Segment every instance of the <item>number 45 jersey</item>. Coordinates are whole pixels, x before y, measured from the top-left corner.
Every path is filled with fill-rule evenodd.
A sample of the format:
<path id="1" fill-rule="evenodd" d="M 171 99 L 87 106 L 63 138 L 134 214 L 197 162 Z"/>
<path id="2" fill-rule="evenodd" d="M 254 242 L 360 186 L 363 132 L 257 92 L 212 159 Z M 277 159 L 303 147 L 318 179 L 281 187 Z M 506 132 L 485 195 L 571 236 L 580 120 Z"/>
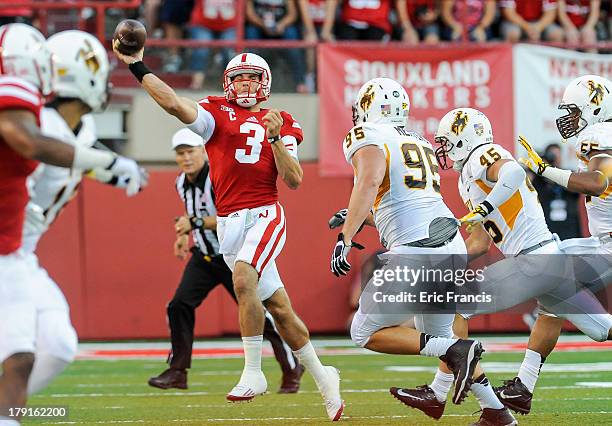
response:
<path id="1" fill-rule="evenodd" d="M 265 109 L 255 112 L 226 101 L 224 97 L 210 96 L 199 102 L 198 115 L 196 121 L 188 126 L 193 131 L 203 137 L 209 161 L 211 178 L 216 197 L 217 215 L 226 216 L 239 210 L 271 205 L 278 200 L 276 182 L 278 174 L 271 145 L 267 139 L 263 118 L 269 110 Z M 303 139 L 302 129 L 289 113 L 282 111 L 283 124 L 280 133 L 282 140 L 275 143 L 283 143 L 291 156 L 297 160 L 297 146 Z"/>
<path id="2" fill-rule="evenodd" d="M 445 204 L 440 193 L 440 178 L 438 172 L 438 166 L 431 144 L 419 134 L 408 131 L 403 127 L 386 124 L 362 123 L 352 128 L 343 142 L 344 153 L 348 163 L 352 165 L 352 159 L 357 150 L 368 145 L 373 145 L 382 151 L 386 164 L 385 176 L 379 187 L 373 208 L 374 220 L 384 246 L 390 248 L 429 237 L 429 224 L 437 217 L 455 217 Z"/>
<path id="3" fill-rule="evenodd" d="M 507 201 L 485 218 L 482 224 L 500 251 L 507 256 L 516 255 L 522 250 L 544 241 L 551 239 L 552 235 L 548 229 L 542 209 L 537 194 L 528 177 L 525 182 L 521 184 L 519 188 Z M 502 147 L 496 144 L 484 144 L 471 151 L 463 166 L 458 184 L 461 197 L 470 211 L 482 202 L 494 187 L 495 183 L 488 180 L 486 174 L 488 167 L 498 160 L 503 159 L 514 160 L 513 156 Z"/>

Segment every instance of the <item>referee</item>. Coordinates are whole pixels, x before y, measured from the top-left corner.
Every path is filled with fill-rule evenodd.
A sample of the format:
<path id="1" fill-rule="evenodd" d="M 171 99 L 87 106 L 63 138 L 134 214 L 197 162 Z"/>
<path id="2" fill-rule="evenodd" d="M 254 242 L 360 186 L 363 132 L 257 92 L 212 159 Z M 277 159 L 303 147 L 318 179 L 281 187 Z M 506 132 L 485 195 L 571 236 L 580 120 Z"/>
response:
<path id="1" fill-rule="evenodd" d="M 174 253 L 180 260 L 185 259 L 191 250 L 191 256 L 186 266 L 181 280 L 173 298 L 167 306 L 167 314 L 171 337 L 172 349 L 168 358 L 169 368 L 156 377 L 149 378 L 148 385 L 163 389 L 175 388 L 187 389 L 187 369 L 191 367 L 192 350 L 195 321 L 195 310 L 207 296 L 211 290 L 219 284 L 223 285 L 232 297 L 236 300 L 232 282 L 232 273 L 219 253 L 219 243 L 216 232 L 216 211 L 213 192 L 202 138 L 185 128 L 176 132 L 172 139 L 172 147 L 175 152 L 175 159 L 182 172 L 176 180 L 176 189 L 184 206 L 186 215 L 179 218 L 175 223 L 176 239 L 174 246 Z M 299 389 L 301 377 L 305 368 L 300 365 L 290 349 L 276 331 L 270 315 L 266 313 L 264 337 L 271 342 L 274 353 L 283 373 L 282 382 L 278 393 L 296 393 Z M 189 236 L 190 232 L 195 245 L 189 249 Z"/>

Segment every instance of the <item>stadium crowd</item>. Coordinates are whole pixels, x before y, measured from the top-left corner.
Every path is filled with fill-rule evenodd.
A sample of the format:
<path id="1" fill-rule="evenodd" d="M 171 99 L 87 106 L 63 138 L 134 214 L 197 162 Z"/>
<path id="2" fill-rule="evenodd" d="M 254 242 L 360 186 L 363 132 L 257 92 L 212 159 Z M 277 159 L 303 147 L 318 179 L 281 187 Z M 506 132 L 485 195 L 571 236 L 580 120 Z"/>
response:
<path id="1" fill-rule="evenodd" d="M 346 40 L 396 40 L 411 44 L 445 41 L 475 41 L 504 40 L 515 42 L 522 40 L 560 42 L 588 45 L 609 38 L 610 6 L 608 1 L 592 0 L 296 0 L 246 0 L 244 35 L 246 39 L 273 39 L 319 41 Z M 150 27 L 161 26 L 165 37 L 175 39 L 186 37 L 197 40 L 236 39 L 236 0 L 145 0 L 145 16 Z M 203 70 L 209 58 L 209 49 L 196 49 L 188 59 L 181 56 L 179 50 L 174 49 L 163 64 L 166 72 L 175 72 L 185 68 L 194 71 L 193 88 L 199 88 L 204 80 Z M 312 58 L 304 58 L 300 50 L 289 50 L 297 92 L 313 91 Z M 228 58 L 230 52 L 225 51 L 223 57 Z"/>
<path id="2" fill-rule="evenodd" d="M 592 45 L 598 41 L 609 40 L 612 33 L 612 9 L 610 0 L 245 0 L 243 37 L 248 40 L 302 40 L 312 42 L 324 42 L 336 40 L 392 40 L 414 45 L 421 43 L 434 44 L 443 41 L 506 41 L 513 42 L 524 41 L 565 42 L 572 45 Z M 174 40 L 236 40 L 238 19 L 238 0 L 143 0 L 141 9 L 131 16 L 143 20 L 153 37 Z M 209 48 L 186 50 L 171 46 L 164 55 L 163 71 L 167 73 L 188 72 L 192 74 L 191 88 L 197 90 L 203 87 L 211 58 L 217 63 L 227 63 L 233 52 L 227 47 L 214 56 Z M 315 92 L 314 68 L 315 57 L 313 49 L 287 49 L 286 55 L 297 93 Z M 25 0 L 0 0 L 12 6 L 0 8 L 0 23 L 25 22 L 37 26 L 37 17 L 31 8 L 20 6 Z M 106 14 L 122 13 L 109 9 Z M 82 10 L 80 15 L 86 15 L 88 10 Z"/>

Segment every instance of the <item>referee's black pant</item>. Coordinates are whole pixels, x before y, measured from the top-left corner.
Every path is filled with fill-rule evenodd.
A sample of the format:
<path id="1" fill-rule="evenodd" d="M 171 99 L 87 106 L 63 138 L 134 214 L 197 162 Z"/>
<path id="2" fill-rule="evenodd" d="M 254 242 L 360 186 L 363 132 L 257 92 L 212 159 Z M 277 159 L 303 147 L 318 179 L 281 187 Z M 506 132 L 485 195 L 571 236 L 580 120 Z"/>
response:
<path id="1" fill-rule="evenodd" d="M 201 251 L 194 247 L 190 258 L 185 268 L 182 278 L 173 298 L 167 306 L 167 312 L 171 335 L 172 350 L 169 360 L 170 367 L 177 369 L 191 368 L 192 348 L 194 338 L 195 316 L 195 310 L 202 302 L 213 288 L 221 283 L 236 302 L 232 279 L 232 272 L 224 261 L 222 256 L 205 257 Z M 298 365 L 297 360 L 290 349 L 282 340 L 269 317 L 266 313 L 264 331 L 263 335 L 271 343 L 275 356 L 281 367 L 283 373 L 288 373 Z"/>

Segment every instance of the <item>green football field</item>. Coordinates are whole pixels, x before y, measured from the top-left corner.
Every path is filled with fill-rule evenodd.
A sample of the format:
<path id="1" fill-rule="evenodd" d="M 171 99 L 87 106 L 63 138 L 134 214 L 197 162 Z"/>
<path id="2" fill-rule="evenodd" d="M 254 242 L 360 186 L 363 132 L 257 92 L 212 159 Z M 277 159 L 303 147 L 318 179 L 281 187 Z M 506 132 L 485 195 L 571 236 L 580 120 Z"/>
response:
<path id="1" fill-rule="evenodd" d="M 275 395 L 281 373 L 272 357 L 265 357 L 263 362 L 269 385 L 269 392 L 250 403 L 232 404 L 225 402 L 225 394 L 239 378 L 243 362 L 241 358 L 195 359 L 189 374 L 189 389 L 164 391 L 149 387 L 146 383 L 148 378 L 160 372 L 166 367 L 160 357 L 148 360 L 78 360 L 44 392 L 30 399 L 30 406 L 69 406 L 68 419 L 46 420 L 44 424 L 141 424 L 154 425 L 207 424 L 230 425 L 270 425 L 329 424 L 322 401 L 311 378 L 305 375 L 300 393 L 293 395 Z M 430 381 L 436 365 L 435 359 L 428 358 L 363 354 L 342 354 L 344 348 L 338 348 L 338 355 L 322 355 L 323 363 L 336 366 L 341 372 L 343 393 L 346 405 L 343 423 L 359 425 L 387 425 L 392 424 L 415 425 L 467 425 L 476 420 L 480 414 L 474 414 L 479 408 L 472 396 L 462 406 L 447 405 L 445 416 L 438 422 L 430 420 L 419 411 L 407 408 L 388 393 L 389 386 L 413 387 Z M 538 385 L 531 415 L 518 417 L 520 425 L 612 425 L 612 351 L 554 352 L 548 359 Z M 502 353 L 486 353 L 483 361 L 489 377 L 494 385 L 512 377 L 522 359 L 522 352 Z M 24 424 L 41 424 L 32 420 L 25 420 Z"/>

